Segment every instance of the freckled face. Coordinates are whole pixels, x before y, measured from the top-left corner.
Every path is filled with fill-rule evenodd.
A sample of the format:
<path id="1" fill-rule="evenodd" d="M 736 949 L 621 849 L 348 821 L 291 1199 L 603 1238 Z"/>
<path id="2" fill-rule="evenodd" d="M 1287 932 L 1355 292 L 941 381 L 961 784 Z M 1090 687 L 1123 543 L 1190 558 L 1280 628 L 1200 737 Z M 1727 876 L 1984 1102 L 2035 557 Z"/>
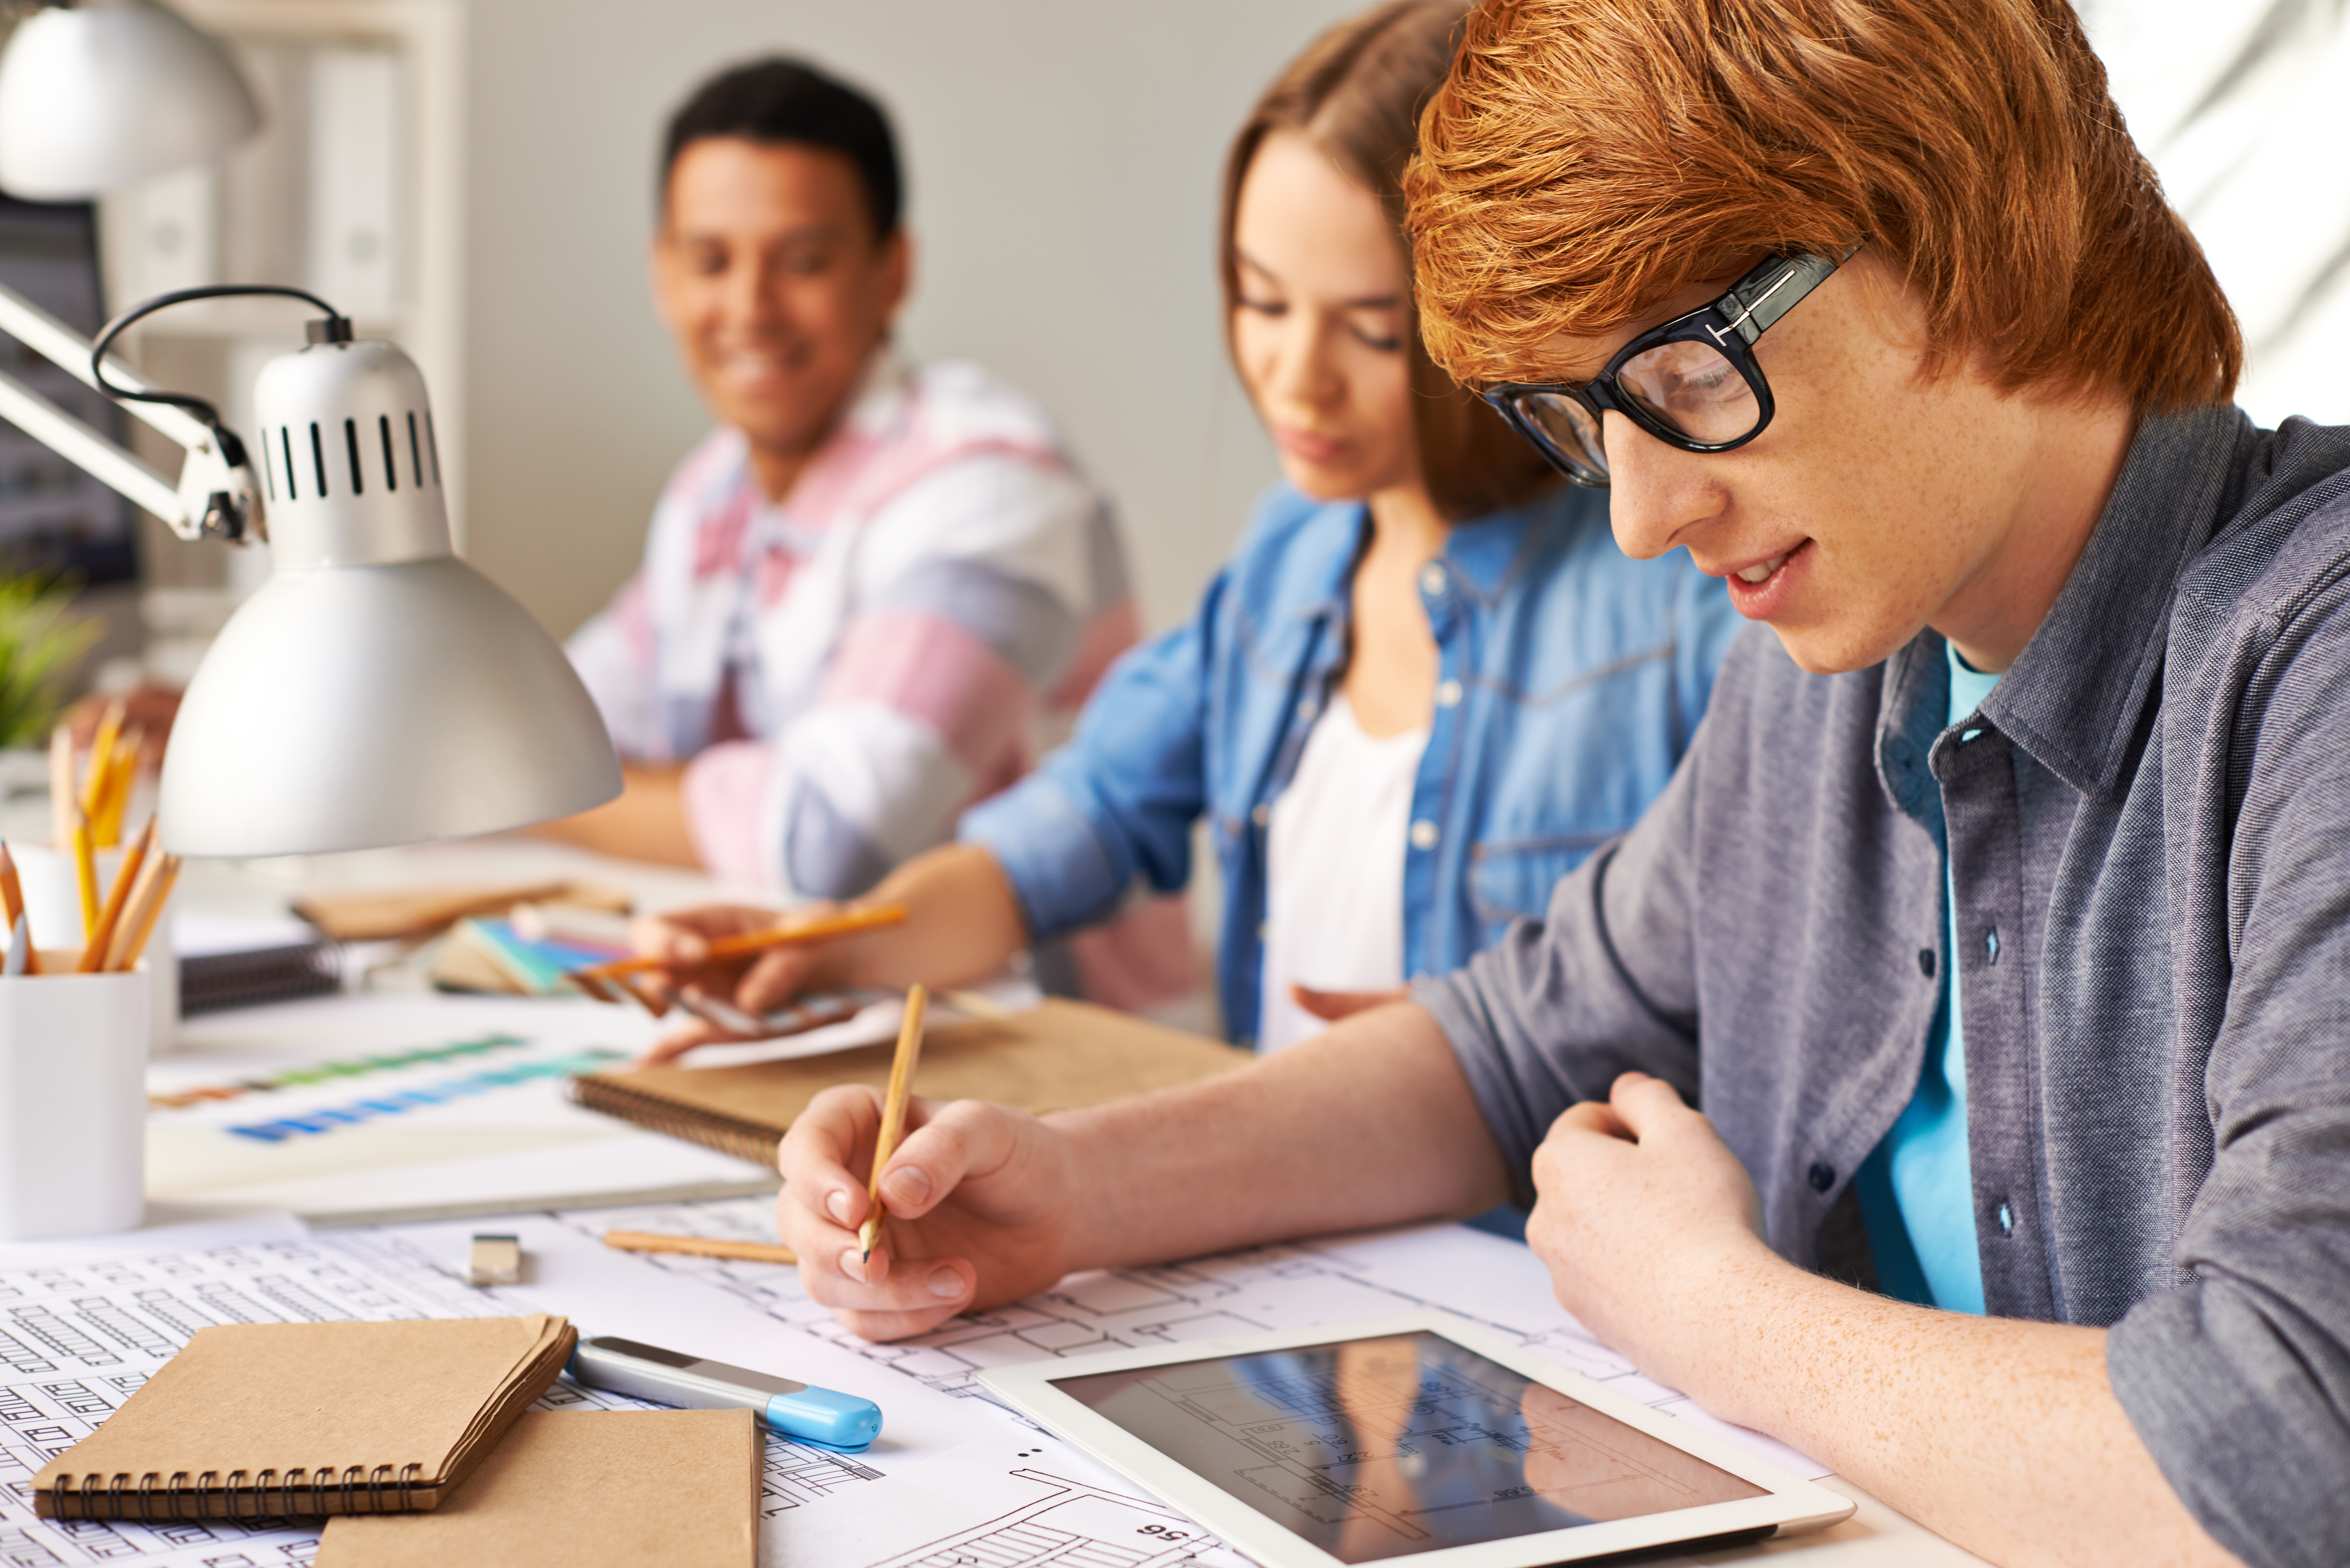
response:
<path id="1" fill-rule="evenodd" d="M 1862 669 L 1882 660 L 1985 585 L 2022 505 L 2033 417 L 2028 401 L 2000 391 L 1972 366 L 1951 367 L 1932 381 L 1923 379 L 1924 311 L 1898 280 L 1864 249 L 1769 330 L 1755 347 L 1777 408 L 1772 424 L 1749 445 L 1726 453 L 1688 453 L 1664 444 L 1617 413 L 1604 416 L 1612 517 L 1617 542 L 1633 557 L 1652 558 L 1685 545 L 1700 569 L 1725 579 L 1739 612 L 1771 625 L 1798 665 L 1818 673 Z M 1607 337 L 1561 338 L 1538 379 L 1581 380 L 1596 373 L 1634 335 L 1720 296 L 1726 282 L 1700 286 Z"/>
<path id="2" fill-rule="evenodd" d="M 1419 472 L 1403 339 L 1407 279 L 1394 234 L 1375 196 L 1296 132 L 1277 131 L 1262 142 L 1243 181 L 1233 222 L 1239 295 L 1232 324 L 1234 358 L 1244 383 L 1278 450 L 1284 474 L 1299 491 L 1322 502 L 1360 498 L 1419 480 Z"/>

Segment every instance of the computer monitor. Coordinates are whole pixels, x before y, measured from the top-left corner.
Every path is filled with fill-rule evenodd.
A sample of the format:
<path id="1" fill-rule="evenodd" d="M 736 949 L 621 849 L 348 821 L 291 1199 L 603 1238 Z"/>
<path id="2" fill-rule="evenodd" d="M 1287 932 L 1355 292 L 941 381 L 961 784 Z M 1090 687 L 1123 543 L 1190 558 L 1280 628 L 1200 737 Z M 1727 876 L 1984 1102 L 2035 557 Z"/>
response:
<path id="1" fill-rule="evenodd" d="M 108 486 L 5 421 L 0 421 L 0 574 L 64 577 L 78 587 L 130 579 L 137 573 L 136 532 L 132 504 Z M 86 336 L 93 336 L 104 320 L 95 212 L 90 203 L 33 203 L 0 197 L 0 281 Z M 0 369 L 118 442 L 124 439 L 124 415 L 112 401 L 12 337 L 0 333 Z"/>

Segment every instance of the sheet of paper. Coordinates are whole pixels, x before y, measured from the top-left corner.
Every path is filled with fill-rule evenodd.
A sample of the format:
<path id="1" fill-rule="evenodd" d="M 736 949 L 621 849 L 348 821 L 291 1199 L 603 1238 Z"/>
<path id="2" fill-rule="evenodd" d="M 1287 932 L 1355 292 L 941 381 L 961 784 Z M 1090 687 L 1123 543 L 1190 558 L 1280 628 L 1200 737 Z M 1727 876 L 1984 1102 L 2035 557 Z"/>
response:
<path id="1" fill-rule="evenodd" d="M 1268 1248 L 1174 1265 L 1076 1275 L 1019 1304 L 958 1320 L 926 1336 L 885 1346 L 858 1340 L 801 1291 L 795 1269 L 683 1257 L 666 1258 L 660 1266 L 713 1282 L 811 1335 L 943 1394 L 979 1397 L 974 1375 L 985 1366 L 1381 1316 L 1429 1306 L 1445 1309 L 1666 1414 L 1700 1420 L 1713 1432 L 1806 1480 L 1831 1473 L 1815 1461 L 1766 1438 L 1708 1416 L 1683 1395 L 1647 1378 L 1594 1338 L 1556 1303 L 1544 1266 L 1523 1246 L 1456 1225 L 1435 1225 L 1378 1234 Z M 637 1210 L 596 1217 L 598 1223 L 639 1230 L 773 1239 L 771 1207 L 762 1199 Z"/>
<path id="2" fill-rule="evenodd" d="M 768 1515 L 762 1539 L 762 1561 L 801 1568 L 1042 1568 L 1046 1563 L 1100 1568 L 1250 1568 L 1248 1560 L 1124 1479 L 1054 1438 L 1032 1431 L 990 1435 L 860 1490 L 854 1507 Z"/>

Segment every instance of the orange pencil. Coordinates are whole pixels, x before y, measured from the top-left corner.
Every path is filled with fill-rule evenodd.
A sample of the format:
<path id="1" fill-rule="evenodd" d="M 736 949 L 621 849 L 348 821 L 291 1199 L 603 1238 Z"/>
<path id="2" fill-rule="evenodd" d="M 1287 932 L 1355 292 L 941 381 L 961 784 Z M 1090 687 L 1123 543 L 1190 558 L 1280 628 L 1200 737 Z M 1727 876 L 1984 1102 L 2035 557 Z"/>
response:
<path id="1" fill-rule="evenodd" d="M 868 1178 L 868 1214 L 859 1228 L 860 1258 L 868 1258 L 879 1238 L 884 1213 L 879 1199 L 882 1171 L 893 1154 L 903 1129 L 906 1106 L 920 1054 L 927 992 L 920 982 L 910 987 Z"/>
<path id="2" fill-rule="evenodd" d="M 778 947 L 816 942 L 864 930 L 899 925 L 908 918 L 903 904 L 888 904 L 718 939 L 709 943 L 709 961 L 743 956 Z M 650 956 L 603 962 L 567 971 L 575 983 L 584 977 L 592 981 L 674 967 L 670 961 Z"/>
<path id="3" fill-rule="evenodd" d="M 99 972 L 140 873 L 153 846 L 157 829 L 156 818 L 151 817 L 141 835 L 126 852 L 95 929 L 84 949 L 76 971 L 85 973 Z"/>
<path id="4" fill-rule="evenodd" d="M 7 929 L 13 931 L 16 919 L 26 912 L 20 877 L 12 854 L 5 844 L 0 844 L 0 910 L 4 910 Z M 36 950 L 28 942 L 26 952 L 26 974 L 41 973 Z"/>

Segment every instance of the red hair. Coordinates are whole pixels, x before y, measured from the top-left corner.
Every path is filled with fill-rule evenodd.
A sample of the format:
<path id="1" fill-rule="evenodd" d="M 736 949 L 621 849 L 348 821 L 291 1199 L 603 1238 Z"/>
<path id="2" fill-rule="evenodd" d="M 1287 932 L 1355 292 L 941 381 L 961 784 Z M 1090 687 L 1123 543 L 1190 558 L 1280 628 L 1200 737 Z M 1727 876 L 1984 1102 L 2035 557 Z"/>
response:
<path id="1" fill-rule="evenodd" d="M 1472 16 L 1450 78 L 1428 108 L 1407 185 L 1422 327 L 1432 358 L 1465 382 L 1543 379 L 1549 339 L 1617 331 L 1696 283 L 1733 276 L 1767 253 L 1842 254 L 1863 242 L 1901 277 L 1925 309 L 1931 368 L 1976 355 L 2001 387 L 2120 391 L 2140 408 L 2221 402 L 2231 393 L 2242 359 L 2238 325 L 2199 247 L 2170 207 L 2107 94 L 2105 72 L 2065 0 L 1488 0 Z"/>

